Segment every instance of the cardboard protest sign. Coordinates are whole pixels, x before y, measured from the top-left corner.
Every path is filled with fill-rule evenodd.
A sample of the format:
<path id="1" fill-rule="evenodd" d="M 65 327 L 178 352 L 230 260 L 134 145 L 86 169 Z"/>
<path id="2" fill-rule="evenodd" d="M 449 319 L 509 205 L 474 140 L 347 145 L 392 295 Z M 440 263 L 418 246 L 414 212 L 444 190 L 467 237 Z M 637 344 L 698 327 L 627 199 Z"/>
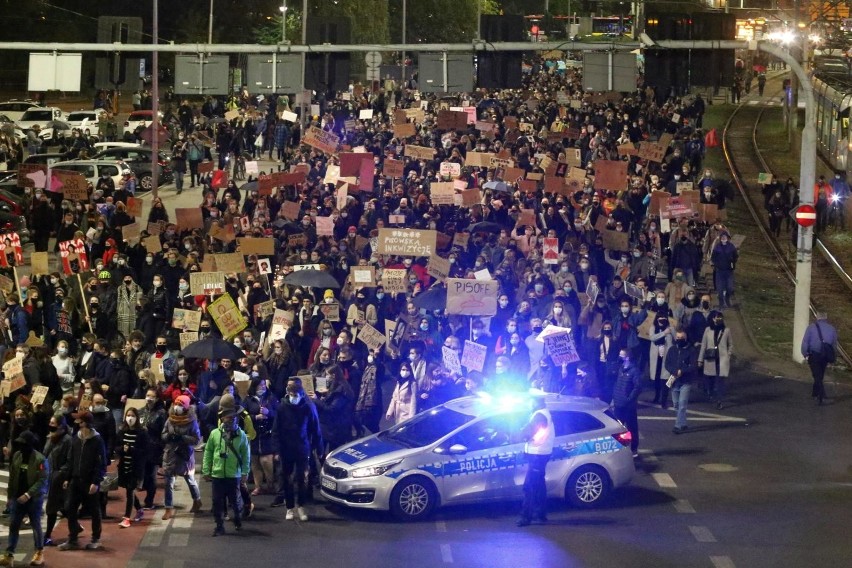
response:
<path id="1" fill-rule="evenodd" d="M 327 132 L 312 125 L 304 134 L 302 138 L 302 143 L 313 147 L 327 154 L 332 155 L 336 153 L 339 142 L 339 137 L 332 132 Z"/>
<path id="2" fill-rule="evenodd" d="M 375 268 L 372 266 L 350 266 L 350 278 L 352 283 L 356 288 L 365 287 L 375 287 L 376 284 L 375 279 Z"/>
<path id="3" fill-rule="evenodd" d="M 373 109 L 361 109 L 359 112 L 359 120 L 371 120 L 373 117 Z"/>
<path id="4" fill-rule="evenodd" d="M 608 250 L 617 251 L 625 251 L 629 250 L 629 233 L 626 233 L 613 230 L 605 230 L 601 232 L 604 247 Z"/>
<path id="5" fill-rule="evenodd" d="M 467 128 L 468 119 L 467 117 L 467 113 L 448 110 L 442 110 L 438 112 L 437 123 L 437 128 L 440 130 L 463 130 Z"/>
<path id="6" fill-rule="evenodd" d="M 465 207 L 470 207 L 481 204 L 482 200 L 482 195 L 480 189 L 469 189 L 461 192 L 462 206 Z"/>
<path id="7" fill-rule="evenodd" d="M 88 181 L 82 173 L 74 171 L 69 171 L 53 169 L 51 176 L 59 180 L 64 198 L 73 201 L 86 201 L 89 199 L 88 186 Z"/>
<path id="8" fill-rule="evenodd" d="M 381 279 L 385 292 L 390 294 L 405 293 L 407 290 L 407 269 L 384 269 Z"/>
<path id="9" fill-rule="evenodd" d="M 406 138 L 410 137 L 415 136 L 416 132 L 416 127 L 414 123 L 404 122 L 406 123 L 396 123 L 393 127 L 393 131 L 394 137 L 401 138 Z"/>
<path id="10" fill-rule="evenodd" d="M 627 189 L 628 178 L 627 171 L 628 163 L 623 161 L 609 160 L 596 160 L 594 164 L 595 172 L 595 189 L 621 191 Z"/>
<path id="11" fill-rule="evenodd" d="M 693 182 L 688 181 L 684 182 L 676 182 L 676 193 L 681 194 L 685 191 L 691 191 L 695 188 Z"/>
<path id="12" fill-rule="evenodd" d="M 407 157 L 411 157 L 418 160 L 429 160 L 433 159 L 435 152 L 433 148 L 411 145 L 405 145 L 404 155 Z"/>
<path id="13" fill-rule="evenodd" d="M 558 238 L 552 237 L 554 238 L 545 238 L 543 242 L 543 251 L 542 256 L 545 264 L 559 264 L 559 251 Z"/>
<path id="14" fill-rule="evenodd" d="M 339 167 L 339 175 L 343 177 L 354 176 L 358 176 L 362 161 L 373 161 L 373 155 L 369 153 L 353 152 L 341 152 L 339 155 L 340 166 Z"/>
<path id="15" fill-rule="evenodd" d="M 637 153 L 638 157 L 644 160 L 662 163 L 664 157 L 666 153 L 666 147 L 658 143 L 643 141 L 640 145 L 639 149 Z"/>
<path id="16" fill-rule="evenodd" d="M 371 350 L 376 350 L 380 348 L 382 344 L 384 344 L 386 340 L 385 335 L 377 330 L 368 323 L 364 323 L 358 332 L 357 339 L 363 342 Z"/>
<path id="17" fill-rule="evenodd" d="M 225 273 L 241 273 L 246 272 L 245 260 L 243 253 L 219 253 L 212 255 L 215 259 L 217 272 L 218 271 Z"/>
<path id="18" fill-rule="evenodd" d="M 626 143 L 628 144 L 618 145 L 618 154 L 621 156 L 634 156 L 638 153 L 633 143 Z"/>
<path id="19" fill-rule="evenodd" d="M 35 188 L 44 188 L 48 169 L 45 164 L 27 163 L 20 163 L 17 167 L 17 186 L 22 188 L 26 187 Z"/>
<path id="20" fill-rule="evenodd" d="M 237 242 L 240 253 L 244 255 L 251 255 L 255 254 L 260 255 L 266 255 L 270 256 L 275 254 L 274 245 L 274 239 L 270 238 L 256 238 L 243 237 L 237 238 Z"/>
<path id="21" fill-rule="evenodd" d="M 484 167 L 486 168 L 491 167 L 491 159 L 496 157 L 496 155 L 492 153 L 475 152 L 471 151 L 466 153 L 465 165 L 473 167 Z"/>
<path id="22" fill-rule="evenodd" d="M 460 375 L 462 374 L 461 362 L 459 358 L 459 354 L 453 349 L 443 346 L 442 347 L 442 363 L 444 367 L 452 373 Z"/>
<path id="23" fill-rule="evenodd" d="M 432 255 L 429 259 L 427 270 L 428 274 L 440 281 L 445 281 L 449 275 L 450 267 L 449 259 L 445 259 L 436 255 Z"/>
<path id="24" fill-rule="evenodd" d="M 434 205 L 453 205 L 455 192 L 454 186 L 452 182 L 433 182 L 430 187 L 431 200 Z"/>
<path id="25" fill-rule="evenodd" d="M 441 177 L 448 178 L 458 178 L 461 174 L 461 164 L 454 162 L 441 162 L 439 169 L 439 173 Z"/>
<path id="26" fill-rule="evenodd" d="M 767 172 L 759 172 L 757 183 L 761 185 L 767 185 L 772 183 L 772 174 Z"/>
<path id="27" fill-rule="evenodd" d="M 472 371 L 482 372 L 487 354 L 487 347 L 468 340 L 465 340 L 464 346 L 460 363 L 463 366 Z"/>
<path id="28" fill-rule="evenodd" d="M 232 337 L 247 327 L 248 323 L 229 294 L 224 294 L 209 305 L 207 309 L 221 333 L 223 338 L 227 339 Z"/>
<path id="29" fill-rule="evenodd" d="M 269 317 L 273 315 L 276 309 L 275 304 L 275 300 L 269 300 L 264 302 L 259 303 L 254 306 L 255 315 L 259 318 L 264 318 Z"/>
<path id="30" fill-rule="evenodd" d="M 26 381 L 23 372 L 23 358 L 15 357 L 3 364 L 2 369 L 5 379 L 11 381 L 10 388 L 10 393 L 18 390 L 26 385 Z"/>
<path id="31" fill-rule="evenodd" d="M 159 235 L 152 235 L 141 240 L 146 252 L 154 254 L 161 252 L 162 249 L 160 240 Z"/>
<path id="32" fill-rule="evenodd" d="M 45 275 L 49 274 L 49 261 L 48 252 L 32 252 L 30 259 L 31 267 L 33 275 Z"/>
<path id="33" fill-rule="evenodd" d="M 43 404 L 48 394 L 49 390 L 47 386 L 43 385 L 35 385 L 33 389 L 30 401 L 31 405 L 35 408 Z"/>
<path id="34" fill-rule="evenodd" d="M 191 208 L 175 208 L 176 223 L 181 230 L 202 229 L 204 228 L 204 223 L 201 208 L 197 207 L 193 207 Z"/>
<path id="35" fill-rule="evenodd" d="M 404 175 L 404 165 L 402 161 L 389 158 L 384 160 L 383 169 L 383 176 L 394 178 L 401 177 Z"/>
<path id="36" fill-rule="evenodd" d="M 534 227 L 536 225 L 535 214 L 535 209 L 521 209 L 520 215 L 518 217 L 517 221 L 516 226 L 530 226 Z"/>
<path id="37" fill-rule="evenodd" d="M 171 327 L 182 330 L 195 331 L 197 332 L 200 326 L 201 316 L 201 312 L 191 310 L 176 308 L 173 312 L 172 324 Z"/>
<path id="38" fill-rule="evenodd" d="M 141 226 L 137 223 L 133 223 L 126 225 L 121 228 L 122 239 L 126 242 L 134 242 L 140 239 L 141 235 Z"/>
<path id="39" fill-rule="evenodd" d="M 372 159 L 368 160 L 365 160 L 360 163 L 360 168 L 358 178 L 358 188 L 363 191 L 372 191 L 374 187 L 375 175 L 375 167 Z M 373 155 L 367 154 L 371 157 Z"/>
<path id="40" fill-rule="evenodd" d="M 396 215 L 390 214 L 388 222 L 392 225 L 406 225 L 406 219 L 405 215 Z"/>
<path id="41" fill-rule="evenodd" d="M 379 228 L 377 254 L 408 256 L 430 256 L 436 253 L 436 242 L 437 232 L 433 230 L 405 229 L 389 229 Z"/>
<path id="42" fill-rule="evenodd" d="M 561 333 L 549 335 L 545 339 L 545 347 L 555 365 L 563 365 L 573 363 L 580 360 L 575 344 L 569 333 L 565 332 Z"/>
<path id="43" fill-rule="evenodd" d="M 694 216 L 695 212 L 692 201 L 681 197 L 672 197 L 663 202 L 661 205 L 660 215 L 661 219 L 668 219 L 691 218 Z"/>
<path id="44" fill-rule="evenodd" d="M 528 193 L 534 193 L 537 189 L 537 182 L 533 180 L 529 179 L 521 179 L 517 181 L 519 190 Z"/>
<path id="45" fill-rule="evenodd" d="M 447 301 L 446 314 L 492 316 L 496 314 L 499 283 L 494 280 L 487 281 L 453 278 L 447 278 Z"/>
<path id="46" fill-rule="evenodd" d="M 198 340 L 198 332 L 184 332 L 179 334 L 180 348 L 182 350 Z"/>
<path id="47" fill-rule="evenodd" d="M 194 295 L 214 295 L 223 294 L 225 290 L 225 271 L 219 272 L 190 272 L 190 292 Z M 208 255 L 212 257 L 216 255 Z"/>
<path id="48" fill-rule="evenodd" d="M 334 232 L 334 222 L 333 218 L 329 216 L 325 217 L 317 216 L 315 220 L 316 224 L 316 230 L 317 236 L 333 236 Z"/>
<path id="49" fill-rule="evenodd" d="M 285 201 L 282 207 L 284 216 L 289 220 L 293 221 L 298 219 L 300 212 L 300 203 L 291 201 Z"/>
<path id="50" fill-rule="evenodd" d="M 466 232 L 460 232 L 454 234 L 453 241 L 453 246 L 458 246 L 463 249 L 467 249 L 470 237 L 470 233 Z"/>

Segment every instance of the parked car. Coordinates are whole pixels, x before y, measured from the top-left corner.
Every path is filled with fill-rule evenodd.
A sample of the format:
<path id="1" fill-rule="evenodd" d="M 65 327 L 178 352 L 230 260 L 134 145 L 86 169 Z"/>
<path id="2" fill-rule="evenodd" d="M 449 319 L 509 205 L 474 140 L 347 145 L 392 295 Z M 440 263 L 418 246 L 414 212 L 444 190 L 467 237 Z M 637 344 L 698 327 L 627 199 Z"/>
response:
<path id="1" fill-rule="evenodd" d="M 79 110 L 68 113 L 65 122 L 73 129 L 89 130 L 91 136 L 97 136 L 99 118 L 106 112 L 104 109 L 96 109 L 94 110 Z"/>
<path id="2" fill-rule="evenodd" d="M 27 110 L 41 108 L 41 105 L 33 101 L 25 100 L 12 100 L 5 102 L 0 102 L 0 114 L 4 114 L 14 121 L 20 120 L 23 115 Z"/>
<path id="3" fill-rule="evenodd" d="M 67 160 L 66 154 L 62 153 L 41 153 L 27 156 L 23 161 L 23 163 L 31 164 L 29 163 L 43 164 L 52 167 L 54 163 Z"/>
<path id="4" fill-rule="evenodd" d="M 88 160 L 78 160 L 59 162 L 54 163 L 51 167 L 57 169 L 80 172 L 94 185 L 101 176 L 105 173 L 112 178 L 115 183 L 116 187 L 119 187 L 122 177 L 126 173 L 130 173 L 131 169 L 127 164 L 119 160 L 102 160 L 90 159 Z"/>
<path id="5" fill-rule="evenodd" d="M 153 120 L 153 110 L 138 110 L 130 113 L 124 124 L 123 136 L 127 137 L 127 135 L 133 135 L 140 126 L 144 128 L 152 124 Z M 159 113 L 161 119 L 163 113 Z"/>
<path id="6" fill-rule="evenodd" d="M 139 187 L 141 191 L 150 191 L 152 187 L 152 166 L 151 161 L 152 149 L 141 146 L 119 147 L 109 148 L 93 156 L 97 160 L 121 160 L 130 166 L 139 181 Z M 158 152 L 158 167 L 159 185 L 170 183 L 173 179 L 170 157 L 165 152 Z"/>
<path id="7" fill-rule="evenodd" d="M 37 125 L 41 128 L 40 137 L 45 140 L 52 140 L 54 136 L 53 132 L 53 128 L 48 125 L 55 120 L 62 120 L 64 116 L 63 112 L 58 107 L 39 107 L 25 111 L 20 119 L 16 123 L 19 128 L 26 132 L 32 129 Z"/>

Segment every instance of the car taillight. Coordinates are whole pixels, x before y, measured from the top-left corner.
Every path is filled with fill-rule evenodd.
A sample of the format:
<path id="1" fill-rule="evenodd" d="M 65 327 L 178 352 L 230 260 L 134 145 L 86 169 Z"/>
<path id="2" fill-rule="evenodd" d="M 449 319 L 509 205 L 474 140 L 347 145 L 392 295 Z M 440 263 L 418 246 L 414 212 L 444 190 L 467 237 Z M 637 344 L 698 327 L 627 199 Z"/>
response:
<path id="1" fill-rule="evenodd" d="M 620 433 L 611 435 L 613 438 L 621 444 L 626 447 L 630 447 L 632 440 L 632 435 L 629 431 L 625 431 Z"/>

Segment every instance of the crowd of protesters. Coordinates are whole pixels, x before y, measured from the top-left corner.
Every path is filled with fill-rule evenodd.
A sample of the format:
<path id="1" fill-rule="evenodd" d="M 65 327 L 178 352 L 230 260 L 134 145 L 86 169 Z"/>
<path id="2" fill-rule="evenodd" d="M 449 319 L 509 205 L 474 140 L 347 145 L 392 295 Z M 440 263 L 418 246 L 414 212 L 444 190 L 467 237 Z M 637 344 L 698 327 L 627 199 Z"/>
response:
<path id="1" fill-rule="evenodd" d="M 97 548 L 105 499 L 97 498 L 111 462 L 126 496 L 121 526 L 128 527 L 155 504 L 158 469 L 165 474 L 165 519 L 174 515 L 174 479 L 184 477 L 196 512 L 203 506 L 194 449 L 205 441 L 202 474 L 211 481 L 217 535 L 229 515 L 238 531 L 258 495 L 273 494 L 272 506 L 286 506 L 285 518 L 305 521 L 318 461 L 341 444 L 456 397 L 484 390 L 538 388 L 551 392 L 598 397 L 612 405 L 638 441 L 637 401 L 647 389 L 649 402 L 678 410 L 674 433 L 684 431 L 691 386 L 699 385 L 721 409 L 733 347 L 721 310 L 732 305 L 737 251 L 722 220 L 731 188 L 703 167 L 705 135 L 697 125 L 705 106 L 697 99 L 663 98 L 644 85 L 620 98 L 584 95 L 580 73 L 535 62 L 525 74 L 523 89 L 470 93 L 450 101 L 422 97 L 408 85 L 390 84 L 370 92 L 354 84 L 348 92 L 320 97 L 320 111 L 309 124 L 340 136 L 340 144 L 372 154 L 374 183 L 341 199 L 326 175 L 339 160 L 305 144 L 299 124 L 281 118 L 290 108 L 286 99 L 241 96 L 205 102 L 200 112 L 185 101 L 168 114 L 176 176 L 191 174 L 189 188 L 198 187 L 202 224 L 184 229 L 159 198 L 152 198 L 147 218 L 130 216 L 125 184 L 98 183 L 87 202 L 65 201 L 39 188 L 26 189 L 26 212 L 38 250 L 47 250 L 48 238 L 85 244 L 60 272 L 20 277 L 17 291 L 7 293 L 0 323 L 6 358 L 21 357 L 25 386 L 7 398 L 0 427 L 8 461 L 28 447 L 46 456 L 47 533 L 35 548 L 50 544 L 59 511 L 70 521 L 66 550 L 78 547 L 77 507 L 92 515 L 92 548 Z M 206 308 L 217 296 L 191 293 L 191 273 L 209 271 L 209 257 L 234 252 L 241 236 L 273 239 L 274 255 L 245 255 L 245 272 L 227 273 L 224 288 L 243 314 L 248 327 L 228 339 L 243 356 L 208 360 L 181 356 L 181 329 L 172 326 L 175 309 L 202 312 L 197 339 L 222 335 Z M 473 278 L 484 269 L 499 286 L 497 313 L 487 318 L 447 314 L 444 305 L 420 307 L 423 294 L 444 284 L 429 274 L 429 258 L 378 254 L 377 230 L 392 227 L 439 231 L 436 255 L 449 260 L 449 278 Z M 218 158 L 219 168 L 244 153 L 278 158 L 282 168 L 305 171 L 304 182 L 263 191 L 257 182 L 213 188 L 216 173 L 201 173 L 199 164 Z M 687 181 L 699 192 L 701 204 L 716 204 L 714 218 L 662 216 L 652 205 L 652 191 L 679 193 Z M 481 189 L 479 202 L 466 206 L 432 203 L 430 190 L 444 162 L 459 164 L 464 187 Z M 558 364 L 538 336 L 551 325 L 567 329 L 580 360 Z M 338 286 L 292 287 L 284 279 L 300 264 L 330 273 Z M 462 355 L 469 340 L 487 348 L 483 369 L 450 368 L 443 347 Z M 436 113 L 448 106 L 475 107 L 477 122 L 456 130 L 438 129 Z M 467 165 L 466 156 L 475 150 L 510 160 L 533 184 L 508 179 L 508 169 Z M 423 109 L 407 139 L 394 136 L 395 109 Z M 613 161 L 627 162 L 627 173 L 620 190 L 595 187 Z M 623 148 L 664 138 L 668 144 L 660 161 L 648 161 Z M 576 149 L 584 179 L 555 189 L 545 179 L 562 176 Z M 367 325 L 385 334 L 390 323 L 400 330 L 378 348 L 358 338 Z M 274 334 L 271 312 L 255 309 L 269 302 L 290 314 L 283 334 Z M 375 268 L 373 286 L 354 286 L 349 273 L 354 265 Z M 382 275 L 388 268 L 405 270 L 404 289 L 385 290 Z M 432 160 L 406 157 L 407 144 L 434 149 Z M 382 175 L 389 158 L 404 162 L 401 178 Z M 318 235 L 317 216 L 333 219 L 332 236 Z M 603 245 L 606 231 L 624 234 L 619 249 Z M 49 387 L 45 401 L 33 407 L 30 401 L 38 385 Z M 557 238 L 558 257 L 544 257 L 544 241 Z M 135 222 L 143 226 L 138 238 L 125 239 L 123 232 Z M 215 119 L 230 109 L 241 113 L 231 120 Z M 371 119 L 357 120 L 364 109 L 374 110 Z M 71 487 L 65 502 L 56 494 Z M 141 408 L 124 405 L 144 398 Z"/>

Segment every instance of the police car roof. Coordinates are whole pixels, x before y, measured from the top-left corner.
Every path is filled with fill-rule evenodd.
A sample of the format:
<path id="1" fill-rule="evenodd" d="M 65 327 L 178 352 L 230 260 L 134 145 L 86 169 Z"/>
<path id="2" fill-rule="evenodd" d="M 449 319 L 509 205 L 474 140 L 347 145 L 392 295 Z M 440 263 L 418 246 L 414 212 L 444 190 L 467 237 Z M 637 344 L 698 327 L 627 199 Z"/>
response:
<path id="1" fill-rule="evenodd" d="M 499 414 L 522 408 L 533 396 L 543 396 L 548 408 L 559 408 L 565 410 L 572 409 L 590 411 L 603 411 L 608 407 L 603 401 L 593 398 L 563 395 L 554 393 L 547 393 L 543 395 L 537 395 L 526 393 L 515 393 L 495 394 L 481 393 L 480 395 L 464 397 L 447 402 L 443 406 L 451 410 L 467 415 L 480 417 L 489 414 Z"/>

